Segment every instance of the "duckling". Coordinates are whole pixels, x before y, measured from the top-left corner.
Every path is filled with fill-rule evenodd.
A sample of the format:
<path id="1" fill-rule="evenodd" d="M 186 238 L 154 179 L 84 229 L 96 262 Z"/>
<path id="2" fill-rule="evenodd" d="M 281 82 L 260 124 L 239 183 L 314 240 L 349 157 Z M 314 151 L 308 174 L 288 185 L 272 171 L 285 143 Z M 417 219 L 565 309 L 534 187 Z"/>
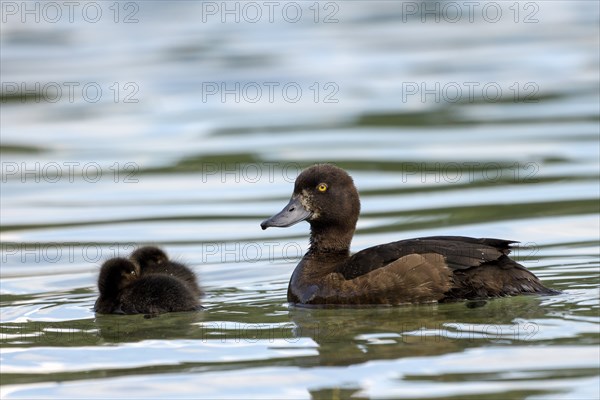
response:
<path id="1" fill-rule="evenodd" d="M 165 252 L 159 248 L 154 246 L 145 246 L 137 249 L 130 255 L 129 259 L 135 264 L 139 266 L 142 276 L 147 276 L 151 274 L 163 274 L 171 276 L 180 280 L 187 285 L 190 290 L 199 298 L 203 293 L 198 284 L 196 274 L 190 268 L 183 264 L 170 260 Z"/>
<path id="2" fill-rule="evenodd" d="M 295 269 L 289 282 L 287 298 L 289 303 L 301 305 L 364 305 L 439 302 L 530 294 L 556 294 L 560 292 L 545 287 L 535 275 L 509 257 L 510 247 L 515 241 L 497 239 L 454 236 L 437 236 L 404 240 L 370 247 L 351 256 L 350 246 L 360 211 L 359 194 L 350 175 L 334 165 L 324 164 L 309 167 L 297 177 L 291 199 L 282 211 L 261 223 L 262 230 L 271 227 L 288 227 L 306 219 L 310 225 L 310 248 Z"/>
<path id="3" fill-rule="evenodd" d="M 98 288 L 100 294 L 94 305 L 94 310 L 99 313 L 123 313 L 120 309 L 120 299 L 123 289 L 136 280 L 139 276 L 139 267 L 125 259 L 121 258 L 113 258 L 106 261 L 101 267 L 98 279 Z"/>
<path id="4" fill-rule="evenodd" d="M 98 313 L 107 314 L 111 313 L 120 314 L 154 314 L 178 311 L 189 311 L 201 309 L 198 299 L 185 283 L 178 279 L 168 275 L 160 274 L 152 274 L 143 276 L 138 265 L 125 258 L 114 258 L 106 261 L 102 266 L 99 274 L 98 285 L 100 294 L 93 309 Z"/>
<path id="5" fill-rule="evenodd" d="M 195 291 L 200 292 L 197 282 L 197 278 L 194 272 L 188 267 L 183 264 L 170 260 L 165 252 L 160 248 L 153 246 L 146 246 L 136 249 L 129 257 L 129 259 L 140 266 L 142 274 L 167 274 L 183 280 Z"/>

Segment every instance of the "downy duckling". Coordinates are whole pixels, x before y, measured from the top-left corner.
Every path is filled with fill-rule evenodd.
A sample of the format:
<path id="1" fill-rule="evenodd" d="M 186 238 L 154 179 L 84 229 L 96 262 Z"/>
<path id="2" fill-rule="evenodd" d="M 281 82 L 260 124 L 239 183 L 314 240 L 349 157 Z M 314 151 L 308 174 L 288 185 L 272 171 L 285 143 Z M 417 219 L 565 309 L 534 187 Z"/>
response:
<path id="1" fill-rule="evenodd" d="M 113 313 L 118 314 L 154 314 L 179 311 L 191 311 L 201 309 L 200 303 L 194 292 L 182 281 L 169 275 L 159 274 L 142 275 L 139 266 L 124 258 L 113 258 L 106 261 L 101 268 L 98 279 L 98 286 L 100 294 L 93 309 L 98 313 L 105 314 Z"/>
<path id="2" fill-rule="evenodd" d="M 137 249 L 130 255 L 129 259 L 139 266 L 142 276 L 147 276 L 151 274 L 164 274 L 182 280 L 196 296 L 200 297 L 203 293 L 198 283 L 196 274 L 187 266 L 181 263 L 170 260 L 165 252 L 160 248 L 153 246 L 145 246 Z"/>

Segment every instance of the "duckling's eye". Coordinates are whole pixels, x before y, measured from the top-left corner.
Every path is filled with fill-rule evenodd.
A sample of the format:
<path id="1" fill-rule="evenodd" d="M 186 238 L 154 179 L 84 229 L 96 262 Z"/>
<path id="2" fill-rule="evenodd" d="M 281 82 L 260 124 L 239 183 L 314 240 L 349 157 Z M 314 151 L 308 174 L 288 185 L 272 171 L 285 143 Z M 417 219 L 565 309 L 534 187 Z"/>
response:
<path id="1" fill-rule="evenodd" d="M 135 270 L 131 270 L 130 273 L 131 275 L 135 276 L 136 275 L 136 271 Z"/>
<path id="2" fill-rule="evenodd" d="M 328 188 L 327 184 L 323 183 L 321 183 L 317 186 L 317 190 L 320 192 L 326 192 Z"/>

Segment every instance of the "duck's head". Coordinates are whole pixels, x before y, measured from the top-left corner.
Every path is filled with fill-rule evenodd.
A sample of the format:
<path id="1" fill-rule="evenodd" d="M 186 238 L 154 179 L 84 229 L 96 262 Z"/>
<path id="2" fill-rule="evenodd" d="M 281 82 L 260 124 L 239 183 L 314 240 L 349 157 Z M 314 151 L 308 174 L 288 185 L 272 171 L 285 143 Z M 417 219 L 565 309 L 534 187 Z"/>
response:
<path id="1" fill-rule="evenodd" d="M 358 192 L 351 177 L 342 169 L 330 164 L 320 164 L 309 167 L 297 177 L 291 199 L 281 212 L 262 222 L 261 226 L 263 230 L 269 227 L 288 227 L 306 219 L 310 223 L 313 230 L 321 230 L 329 228 L 341 229 L 341 231 L 354 231 L 360 210 L 360 204 Z"/>
<path id="2" fill-rule="evenodd" d="M 140 270 L 139 266 L 127 259 L 123 258 L 112 258 L 103 263 L 100 272 L 98 280 L 98 286 L 100 293 L 106 295 L 116 293 L 129 284 L 140 276 Z"/>
<path id="3" fill-rule="evenodd" d="M 149 264 L 152 263 L 160 265 L 168 262 L 168 257 L 166 253 L 158 247 L 152 246 L 145 246 L 137 249 L 131 254 L 129 258 L 132 262 L 136 264 L 142 269 Z"/>

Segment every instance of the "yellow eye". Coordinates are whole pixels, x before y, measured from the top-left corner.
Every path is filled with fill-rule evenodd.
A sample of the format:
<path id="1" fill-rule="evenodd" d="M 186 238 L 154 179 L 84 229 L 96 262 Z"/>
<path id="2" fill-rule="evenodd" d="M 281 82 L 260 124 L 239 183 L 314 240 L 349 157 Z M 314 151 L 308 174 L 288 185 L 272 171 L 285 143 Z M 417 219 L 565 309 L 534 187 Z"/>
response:
<path id="1" fill-rule="evenodd" d="M 323 183 L 321 183 L 317 186 L 317 190 L 320 192 L 323 192 L 327 191 L 328 187 L 327 184 Z"/>

